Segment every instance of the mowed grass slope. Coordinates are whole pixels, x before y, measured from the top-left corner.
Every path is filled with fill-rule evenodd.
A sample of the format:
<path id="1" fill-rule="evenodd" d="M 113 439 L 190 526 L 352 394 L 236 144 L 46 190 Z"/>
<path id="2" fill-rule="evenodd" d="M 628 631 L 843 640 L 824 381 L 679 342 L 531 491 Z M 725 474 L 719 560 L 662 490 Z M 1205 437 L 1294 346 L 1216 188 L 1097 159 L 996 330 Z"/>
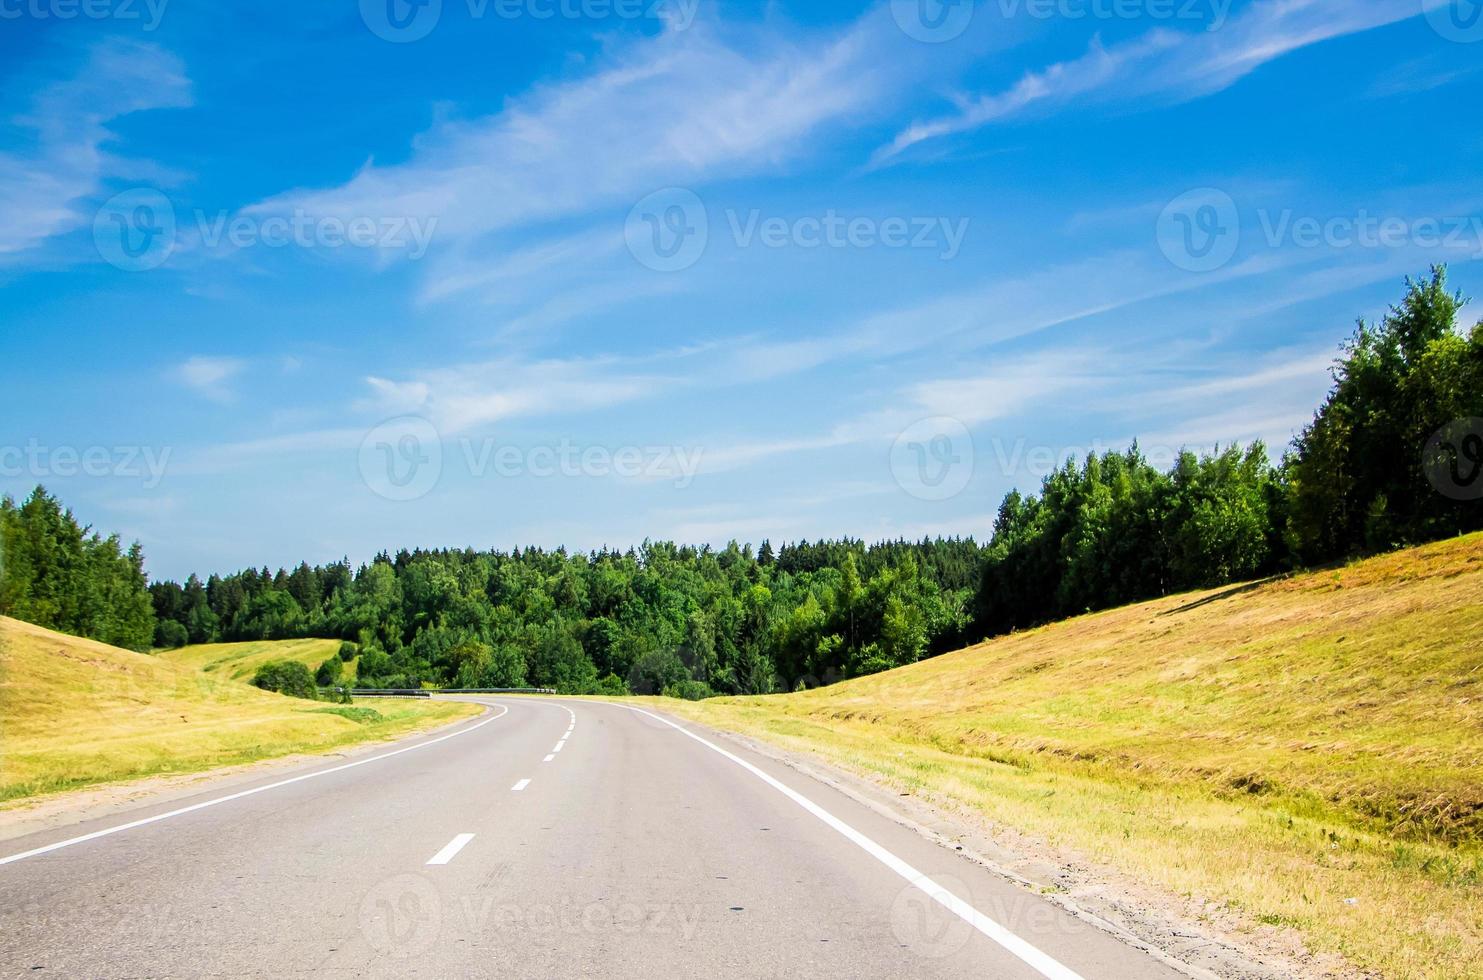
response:
<path id="1" fill-rule="evenodd" d="M 95 784 L 172 773 L 185 773 L 299 753 L 323 752 L 365 741 L 388 738 L 478 713 L 477 706 L 444 702 L 364 702 L 355 709 L 267 693 L 237 681 L 165 660 L 50 631 L 0 616 L 0 802 Z"/>
<path id="2" fill-rule="evenodd" d="M 193 645 L 156 652 L 158 656 L 171 662 L 236 680 L 250 681 L 260 667 L 269 662 L 283 660 L 303 663 L 313 672 L 326 660 L 337 656 L 341 644 L 339 640 L 315 639 L 277 640 Z M 355 681 L 357 661 L 342 665 L 342 679 L 349 683 Z"/>
<path id="3" fill-rule="evenodd" d="M 1474 535 L 1319 573 L 1155 601 L 1017 634 L 891 672 L 800 694 L 665 706 L 699 720 L 812 752 L 895 786 L 970 809 L 1000 826 L 1040 837 L 1178 893 L 1240 911 L 1251 921 L 1297 928 L 1316 950 L 1340 952 L 1357 964 L 1395 977 L 1483 977 L 1483 535 Z"/>

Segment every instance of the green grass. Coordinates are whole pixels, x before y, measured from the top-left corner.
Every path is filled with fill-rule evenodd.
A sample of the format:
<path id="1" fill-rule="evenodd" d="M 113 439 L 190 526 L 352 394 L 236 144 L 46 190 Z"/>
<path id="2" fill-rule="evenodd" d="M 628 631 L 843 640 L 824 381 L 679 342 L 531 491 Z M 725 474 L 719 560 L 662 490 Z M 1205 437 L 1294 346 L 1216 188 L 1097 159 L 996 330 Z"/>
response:
<path id="1" fill-rule="evenodd" d="M 296 640 L 262 641 L 193 645 L 171 650 L 156 650 L 156 655 L 173 663 L 236 680 L 250 681 L 260 666 L 272 661 L 283 660 L 301 662 L 314 671 L 326 660 L 338 655 L 341 641 L 321 639 L 294 639 Z M 343 666 L 342 680 L 352 684 L 357 678 L 358 659 Z"/>
<path id="2" fill-rule="evenodd" d="M 384 716 L 375 709 L 364 707 L 337 706 L 314 709 L 313 713 L 320 714 L 329 714 L 344 718 L 359 724 L 369 724 L 378 723 L 384 721 Z"/>
<path id="3" fill-rule="evenodd" d="M 1325 572 L 1166 599 L 1080 618 L 1004 638 L 891 672 L 797 695 L 663 704 L 670 711 L 818 755 L 899 789 L 971 811 L 994 825 L 1037 836 L 1182 895 L 1212 898 L 1256 921 L 1295 927 L 1316 950 L 1338 952 L 1360 966 L 1396 976 L 1446 978 L 1483 975 L 1483 535 L 1474 535 Z"/>
<path id="4" fill-rule="evenodd" d="M 478 706 L 439 701 L 376 702 L 374 706 L 334 706 L 264 692 L 228 677 L 225 670 L 207 672 L 160 657 L 138 654 L 0 617 L 0 803 L 93 785 L 174 773 L 190 773 L 300 753 L 323 753 L 364 742 L 393 738 L 478 713 Z"/>

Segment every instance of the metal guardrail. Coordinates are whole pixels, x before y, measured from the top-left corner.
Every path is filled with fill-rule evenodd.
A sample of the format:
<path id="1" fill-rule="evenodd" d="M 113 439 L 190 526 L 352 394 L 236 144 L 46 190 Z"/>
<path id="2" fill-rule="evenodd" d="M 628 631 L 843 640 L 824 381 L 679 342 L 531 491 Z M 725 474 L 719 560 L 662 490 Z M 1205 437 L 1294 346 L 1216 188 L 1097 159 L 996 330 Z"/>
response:
<path id="1" fill-rule="evenodd" d="M 432 692 L 421 690 L 362 689 L 351 689 L 347 692 L 353 697 L 392 697 L 425 698 L 430 697 Z"/>
<path id="2" fill-rule="evenodd" d="M 554 695 L 558 692 L 553 689 L 519 688 L 507 689 L 454 689 L 420 690 L 370 689 L 350 689 L 349 693 L 354 697 L 393 697 L 428 698 L 435 694 L 527 694 Z"/>
<path id="3" fill-rule="evenodd" d="M 554 689 L 524 688 L 494 688 L 490 689 L 445 689 L 436 691 L 432 693 L 445 694 L 528 694 L 555 695 L 559 693 Z"/>

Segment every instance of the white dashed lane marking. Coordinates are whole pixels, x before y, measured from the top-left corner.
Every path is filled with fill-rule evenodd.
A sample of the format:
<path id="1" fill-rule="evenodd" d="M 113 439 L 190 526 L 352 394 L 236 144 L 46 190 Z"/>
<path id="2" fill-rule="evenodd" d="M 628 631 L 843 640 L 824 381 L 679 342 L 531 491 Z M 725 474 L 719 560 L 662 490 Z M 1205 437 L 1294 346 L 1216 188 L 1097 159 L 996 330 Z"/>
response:
<path id="1" fill-rule="evenodd" d="M 470 842 L 474 839 L 474 834 L 465 833 L 457 836 L 427 862 L 428 866 L 448 865 L 458 853 Z"/>

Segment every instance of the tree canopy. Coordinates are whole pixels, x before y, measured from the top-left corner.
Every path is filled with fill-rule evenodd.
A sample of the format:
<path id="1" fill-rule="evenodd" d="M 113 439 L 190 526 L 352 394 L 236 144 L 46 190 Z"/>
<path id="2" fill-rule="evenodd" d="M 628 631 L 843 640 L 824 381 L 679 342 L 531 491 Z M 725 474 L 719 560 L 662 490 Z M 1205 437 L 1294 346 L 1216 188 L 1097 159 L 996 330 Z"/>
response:
<path id="1" fill-rule="evenodd" d="M 22 505 L 0 500 L 0 613 L 136 650 L 205 642 L 313 637 L 340 638 L 360 653 L 359 678 L 368 686 L 552 687 L 564 693 L 659 693 L 685 697 L 792 690 L 905 665 L 993 634 L 1182 590 L 1213 586 L 1483 528 L 1483 325 L 1460 329 L 1461 296 L 1448 290 L 1444 268 L 1408 285 L 1405 297 L 1379 324 L 1360 323 L 1335 364 L 1332 390 L 1287 454 L 1275 464 L 1262 444 L 1180 455 L 1167 473 L 1152 466 L 1137 447 L 1071 462 L 1046 476 L 1035 495 L 1007 494 L 986 547 L 964 537 L 866 544 L 853 538 L 712 548 L 651 541 L 629 551 L 401 551 L 353 569 L 348 561 L 147 584 L 141 550 L 91 532 L 40 487 Z"/>

